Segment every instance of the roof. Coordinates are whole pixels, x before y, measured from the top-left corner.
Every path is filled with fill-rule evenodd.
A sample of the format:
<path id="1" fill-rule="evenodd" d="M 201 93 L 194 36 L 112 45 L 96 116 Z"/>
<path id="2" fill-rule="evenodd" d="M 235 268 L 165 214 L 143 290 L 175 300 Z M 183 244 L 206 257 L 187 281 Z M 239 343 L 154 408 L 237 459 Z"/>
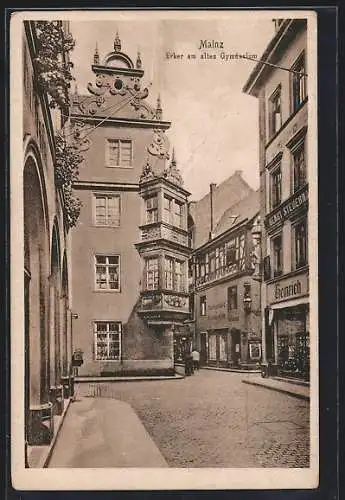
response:
<path id="1" fill-rule="evenodd" d="M 249 221 L 257 215 L 259 211 L 260 201 L 259 197 L 260 193 L 258 190 L 251 193 L 237 203 L 233 205 L 225 211 L 216 226 L 214 232 L 214 236 L 218 236 L 228 230 L 233 226 L 237 226 L 241 223 L 247 220 Z"/>
<path id="2" fill-rule="evenodd" d="M 213 196 L 213 229 L 217 226 L 225 211 L 236 204 L 241 200 L 245 198 L 254 191 L 243 178 L 241 171 L 236 170 L 233 174 L 221 183 L 214 187 Z M 195 227 L 194 231 L 194 247 L 197 248 L 206 243 L 209 239 L 209 235 L 211 228 L 211 222 L 210 193 L 207 193 L 203 198 L 198 201 L 190 203 L 190 214 L 193 219 Z"/>

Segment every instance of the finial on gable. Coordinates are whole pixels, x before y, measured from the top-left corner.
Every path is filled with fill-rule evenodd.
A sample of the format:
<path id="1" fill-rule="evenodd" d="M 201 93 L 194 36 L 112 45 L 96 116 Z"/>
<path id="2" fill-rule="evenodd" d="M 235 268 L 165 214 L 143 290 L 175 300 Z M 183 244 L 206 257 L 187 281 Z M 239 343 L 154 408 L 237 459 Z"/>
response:
<path id="1" fill-rule="evenodd" d="M 142 67 L 142 63 L 140 51 L 138 49 L 136 63 L 136 67 L 137 69 L 141 69 Z"/>
<path id="2" fill-rule="evenodd" d="M 120 52 L 121 50 L 121 40 L 120 40 L 118 32 L 116 32 L 116 36 L 114 42 L 114 51 L 116 52 Z"/>
<path id="3" fill-rule="evenodd" d="M 157 98 L 156 112 L 156 116 L 157 120 L 161 120 L 162 118 L 162 112 L 161 99 L 159 94 Z"/>
<path id="4" fill-rule="evenodd" d="M 175 154 L 175 150 L 173 147 L 172 156 L 172 157 L 170 165 L 164 169 L 163 175 L 166 179 L 175 184 L 182 187 L 183 185 L 183 179 L 179 170 L 177 167 L 176 155 Z"/>
<path id="5" fill-rule="evenodd" d="M 175 152 L 175 148 L 173 148 L 172 153 L 171 165 L 175 167 L 176 167 L 177 164 Z"/>
<path id="6" fill-rule="evenodd" d="M 94 55 L 94 64 L 97 65 L 98 65 L 100 61 L 99 57 L 98 46 L 96 41 L 96 45 Z"/>

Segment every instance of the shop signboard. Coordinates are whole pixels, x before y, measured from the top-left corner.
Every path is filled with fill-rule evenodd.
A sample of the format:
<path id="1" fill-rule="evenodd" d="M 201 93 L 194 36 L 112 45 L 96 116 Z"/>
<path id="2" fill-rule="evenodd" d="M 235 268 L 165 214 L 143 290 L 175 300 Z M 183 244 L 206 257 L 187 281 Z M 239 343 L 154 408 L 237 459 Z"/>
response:
<path id="1" fill-rule="evenodd" d="M 309 291 L 309 278 L 307 273 L 304 273 L 283 279 L 269 284 L 267 288 L 268 298 L 268 303 L 271 304 L 290 300 L 308 295 Z"/>
<path id="2" fill-rule="evenodd" d="M 297 210 L 303 210 L 307 208 L 308 204 L 308 186 L 304 186 L 304 187 L 283 203 L 280 206 L 277 210 L 275 210 L 266 216 L 265 221 L 265 227 L 269 230 L 295 214 Z"/>

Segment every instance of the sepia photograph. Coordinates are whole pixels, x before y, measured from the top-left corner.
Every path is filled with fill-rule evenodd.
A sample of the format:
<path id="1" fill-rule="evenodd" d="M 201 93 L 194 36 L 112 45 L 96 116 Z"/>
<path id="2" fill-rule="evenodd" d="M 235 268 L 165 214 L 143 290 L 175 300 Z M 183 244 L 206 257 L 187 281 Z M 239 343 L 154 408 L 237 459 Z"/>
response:
<path id="1" fill-rule="evenodd" d="M 11 474 L 14 488 L 28 490 L 88 490 L 317 488 L 319 480 L 318 375 L 317 192 L 317 25 L 315 12 L 305 10 L 149 11 L 115 9 L 110 11 L 24 11 L 12 14 L 10 35 L 11 205 Z"/>

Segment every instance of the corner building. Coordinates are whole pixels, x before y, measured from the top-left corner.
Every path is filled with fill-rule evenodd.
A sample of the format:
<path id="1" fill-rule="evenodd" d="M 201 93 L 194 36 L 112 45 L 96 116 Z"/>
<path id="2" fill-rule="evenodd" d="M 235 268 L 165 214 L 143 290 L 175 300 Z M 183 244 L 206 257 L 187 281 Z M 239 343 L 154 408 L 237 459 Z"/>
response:
<path id="1" fill-rule="evenodd" d="M 264 360 L 270 361 L 279 375 L 309 379 L 309 277 L 308 254 L 308 110 L 307 75 L 308 71 L 307 50 L 307 21 L 303 19 L 285 20 L 275 20 L 276 32 L 261 59 L 276 67 L 257 63 L 244 88 L 244 92 L 258 98 L 260 139 L 261 216 L 264 223 L 262 231 L 263 265 L 263 284 L 262 289 L 264 317 Z"/>
<path id="2" fill-rule="evenodd" d="M 188 245 L 187 230 L 187 200 L 188 192 L 184 190 L 174 156 L 170 162 L 170 146 L 165 133 L 172 123 L 163 120 L 159 96 L 155 108 L 146 102 L 148 91 L 141 83 L 144 72 L 139 52 L 134 64 L 128 55 L 121 51 L 121 39 L 116 35 L 113 50 L 101 62 L 96 48 L 92 66 L 95 82 L 88 85 L 89 95 L 74 94 L 71 118 L 74 139 L 83 153 L 85 160 L 73 189 L 83 204 L 79 224 L 73 232 L 73 281 L 73 310 L 79 315 L 73 324 L 74 348 L 82 350 L 84 363 L 79 370 L 79 376 L 97 376 L 139 374 L 168 374 L 174 372 L 173 345 L 173 332 L 189 313 L 188 294 L 186 290 Z"/>

